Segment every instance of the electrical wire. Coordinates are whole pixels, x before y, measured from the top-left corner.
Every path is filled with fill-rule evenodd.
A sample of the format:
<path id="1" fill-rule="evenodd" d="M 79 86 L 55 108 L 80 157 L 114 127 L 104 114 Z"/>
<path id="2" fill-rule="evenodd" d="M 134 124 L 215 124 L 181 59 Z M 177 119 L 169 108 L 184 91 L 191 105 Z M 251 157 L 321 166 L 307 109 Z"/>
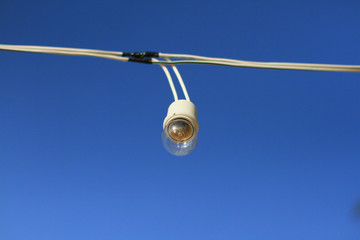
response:
<path id="1" fill-rule="evenodd" d="M 269 69 L 303 70 L 316 71 L 356 72 L 360 72 L 360 65 L 346 65 L 324 64 L 294 63 L 270 62 L 260 62 L 236 60 L 235 59 L 217 58 L 205 57 L 196 55 L 182 54 L 156 53 L 149 52 L 143 53 L 126 54 L 123 52 L 73 48 L 53 47 L 37 46 L 15 45 L 10 45 L 0 44 L 0 50 L 15 51 L 25 52 L 42 53 L 66 55 L 81 56 L 87 56 L 105 58 L 126 62 L 131 61 L 135 62 L 159 64 L 166 65 L 195 64 L 216 65 L 236 67 L 262 68 Z M 155 56 L 161 58 L 170 58 L 182 59 L 184 60 L 168 61 L 154 61 L 155 58 L 145 58 L 143 57 Z"/>
<path id="2" fill-rule="evenodd" d="M 190 101 L 185 84 L 176 66 L 176 65 L 187 64 L 215 65 L 235 67 L 260 68 L 267 69 L 303 70 L 314 71 L 352 72 L 360 72 L 360 65 L 347 65 L 325 64 L 297 63 L 269 62 L 264 62 L 246 61 L 233 59 L 205 57 L 196 55 L 184 54 L 159 53 L 153 52 L 128 53 L 124 52 L 87 49 L 60 47 L 39 46 L 25 45 L 10 45 L 0 44 L 0 50 L 24 52 L 52 54 L 76 56 L 84 56 L 104 58 L 125 62 L 129 62 L 129 61 L 142 63 L 157 64 L 162 68 L 168 80 L 175 102 L 179 99 L 171 76 L 166 66 L 170 64 L 180 84 L 186 100 Z M 164 58 L 166 61 L 159 60 L 156 58 Z"/>
<path id="3" fill-rule="evenodd" d="M 183 59 L 186 61 L 189 59 L 194 60 L 199 60 L 199 61 L 184 62 L 178 61 L 174 61 L 173 64 L 208 64 L 228 66 L 239 67 L 253 67 L 262 68 L 285 69 L 303 70 L 322 71 L 345 71 L 360 72 L 360 65 L 346 65 L 324 64 L 297 63 L 270 62 L 260 62 L 237 60 L 233 59 L 205 57 L 196 55 L 182 54 L 177 54 L 159 53 L 159 57 L 166 58 L 172 58 Z"/>
<path id="4" fill-rule="evenodd" d="M 47 54 L 47 51 L 52 51 L 71 52 L 85 52 L 92 53 L 105 54 L 121 56 L 123 55 L 123 52 L 111 51 L 100 50 L 88 49 L 73 48 L 61 47 L 53 47 L 43 46 L 23 45 L 8 45 L 0 44 L 0 49 L 2 50 L 15 51 L 24 51 L 24 52 L 33 50 L 37 50 L 42 51 Z"/>
<path id="5" fill-rule="evenodd" d="M 177 77 L 183 92 L 186 100 L 190 101 L 190 98 L 187 91 L 186 87 L 182 78 L 176 66 L 172 64 L 173 65 L 171 65 L 174 72 Z M 172 61 L 168 58 L 164 58 L 168 61 L 170 62 Z"/>
<path id="6" fill-rule="evenodd" d="M 175 101 L 178 101 L 178 97 L 173 81 L 171 76 L 168 70 L 163 64 L 159 64 L 159 65 L 163 70 L 167 78 Z M 153 59 L 153 61 L 157 61 L 159 60 Z"/>
<path id="7" fill-rule="evenodd" d="M 262 62 L 258 62 L 240 61 L 236 62 L 224 61 L 215 61 L 211 60 L 207 61 L 203 60 L 181 60 L 177 61 L 165 61 L 153 62 L 156 64 L 172 65 L 189 64 L 215 65 L 237 67 L 259 68 L 270 69 L 296 70 L 320 71 L 346 72 L 360 72 L 360 66 L 356 65 L 342 65 L 320 64 L 309 64 L 287 63 L 277 63 L 269 62 L 271 63 Z"/>
<path id="8" fill-rule="evenodd" d="M 128 57 L 121 57 L 122 52 L 103 51 L 99 50 L 81 49 L 69 48 L 51 47 L 29 46 L 6 45 L 4 45 L 0 44 L 0 50 L 12 51 L 23 52 L 40 53 L 53 54 L 62 55 L 79 56 L 83 56 L 98 57 L 126 62 L 130 61 Z"/>

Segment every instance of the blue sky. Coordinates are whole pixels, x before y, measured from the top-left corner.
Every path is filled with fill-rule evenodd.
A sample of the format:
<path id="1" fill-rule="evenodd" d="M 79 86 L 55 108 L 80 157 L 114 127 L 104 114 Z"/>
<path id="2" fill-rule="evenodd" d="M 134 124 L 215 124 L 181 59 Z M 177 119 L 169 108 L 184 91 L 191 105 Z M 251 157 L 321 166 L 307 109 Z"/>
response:
<path id="1" fill-rule="evenodd" d="M 0 239 L 8 240 L 77 239 L 208 239 L 293 239 L 351 240 L 360 238 L 360 222 L 354 211 L 360 200 L 360 126 L 360 75 L 356 73 L 339 73 L 246 69 L 214 66 L 179 66 L 191 98 L 197 107 L 200 127 L 198 146 L 189 156 L 175 157 L 166 152 L 161 143 L 162 122 L 172 97 L 165 75 L 158 66 L 125 63 L 102 59 L 7 52 L 0 52 Z M 4 0 L 0 9 L 0 43 L 72 47 L 125 51 L 158 51 L 166 53 L 185 53 L 247 60 L 347 64 L 360 64 L 359 1 L 351 1 L 208 1 L 44 1 Z"/>

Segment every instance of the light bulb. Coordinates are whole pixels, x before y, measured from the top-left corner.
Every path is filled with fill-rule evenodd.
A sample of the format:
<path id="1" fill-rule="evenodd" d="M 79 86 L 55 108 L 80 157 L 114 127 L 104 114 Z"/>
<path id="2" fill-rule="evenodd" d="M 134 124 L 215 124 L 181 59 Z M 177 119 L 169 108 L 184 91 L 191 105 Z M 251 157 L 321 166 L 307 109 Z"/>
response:
<path id="1" fill-rule="evenodd" d="M 164 121 L 162 137 L 162 141 L 164 146 L 166 150 L 175 155 L 180 156 L 185 155 L 193 151 L 197 144 L 198 138 L 197 134 L 198 130 L 198 123 L 196 118 L 197 113 L 195 105 L 189 101 L 185 100 L 178 100 L 171 104 L 169 108 L 167 116 Z"/>
<path id="2" fill-rule="evenodd" d="M 194 129 L 190 122 L 185 119 L 177 119 L 175 120 L 174 120 L 167 125 L 166 133 L 173 141 L 178 142 L 183 142 L 189 139 L 193 136 L 194 132 Z"/>

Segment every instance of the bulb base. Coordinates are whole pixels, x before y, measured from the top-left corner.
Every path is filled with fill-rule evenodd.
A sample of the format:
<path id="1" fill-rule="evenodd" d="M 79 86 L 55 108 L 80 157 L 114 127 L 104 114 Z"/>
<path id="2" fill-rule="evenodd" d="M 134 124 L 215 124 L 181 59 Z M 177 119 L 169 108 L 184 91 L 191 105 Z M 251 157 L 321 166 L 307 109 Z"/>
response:
<path id="1" fill-rule="evenodd" d="M 176 118 L 177 119 L 182 118 L 187 120 L 191 122 L 197 132 L 198 132 L 199 128 L 199 125 L 197 119 L 197 110 L 194 104 L 191 102 L 187 100 L 178 100 L 174 102 L 169 106 L 167 115 L 163 123 L 163 129 L 165 129 L 165 126 L 172 120 Z"/>

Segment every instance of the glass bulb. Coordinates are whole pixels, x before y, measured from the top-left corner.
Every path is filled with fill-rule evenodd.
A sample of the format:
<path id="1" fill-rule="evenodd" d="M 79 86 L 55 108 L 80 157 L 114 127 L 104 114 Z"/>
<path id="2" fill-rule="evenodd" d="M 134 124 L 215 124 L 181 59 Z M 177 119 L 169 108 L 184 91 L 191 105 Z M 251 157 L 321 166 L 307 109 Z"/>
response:
<path id="1" fill-rule="evenodd" d="M 185 141 L 189 139 L 193 136 L 194 130 L 190 122 L 186 120 L 180 119 L 170 123 L 167 129 L 167 133 L 169 137 L 173 140 L 177 142 L 181 142 Z"/>
<path id="2" fill-rule="evenodd" d="M 190 121 L 183 119 L 174 119 L 167 124 L 164 129 L 162 135 L 162 141 L 164 146 L 167 151 L 177 156 L 185 155 L 193 151 L 197 144 L 198 139 L 196 130 Z"/>

